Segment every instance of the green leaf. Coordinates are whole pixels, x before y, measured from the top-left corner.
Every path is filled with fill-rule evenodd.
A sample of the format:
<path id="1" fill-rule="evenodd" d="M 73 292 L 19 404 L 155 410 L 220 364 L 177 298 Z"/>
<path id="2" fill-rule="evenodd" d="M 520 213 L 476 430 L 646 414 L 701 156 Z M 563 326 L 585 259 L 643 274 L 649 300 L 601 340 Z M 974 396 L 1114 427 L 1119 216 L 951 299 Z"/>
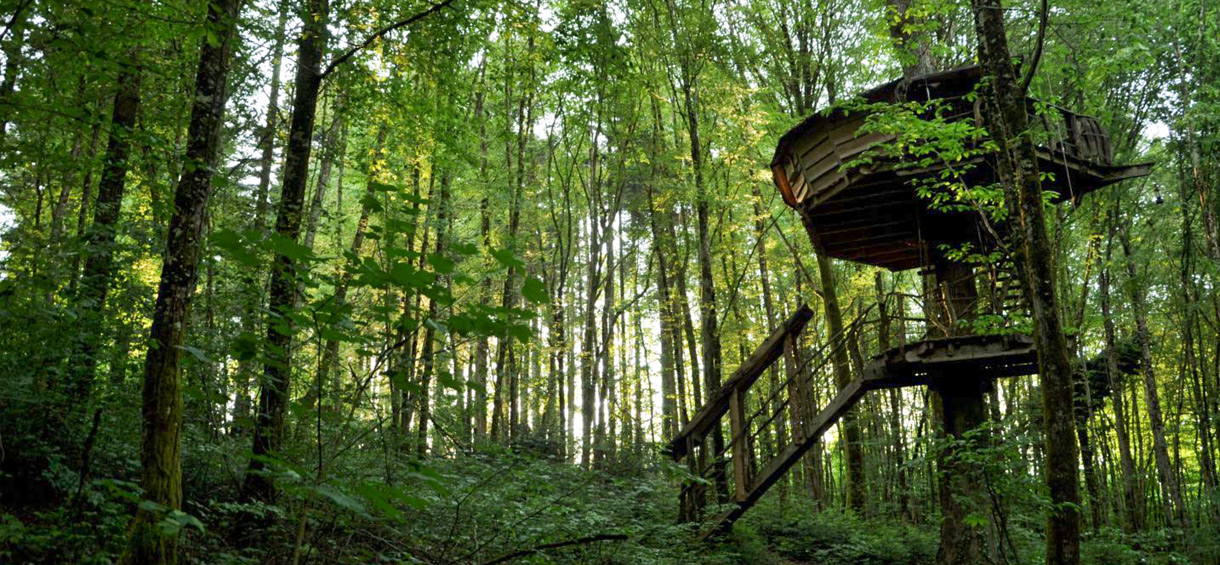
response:
<path id="1" fill-rule="evenodd" d="M 238 262 L 248 266 L 260 266 L 260 262 L 259 258 L 248 250 L 246 242 L 242 236 L 236 232 L 230 229 L 222 229 L 213 233 L 210 238 L 213 245 L 225 252 L 225 255 Z"/>
<path id="2" fill-rule="evenodd" d="M 363 516 L 368 516 L 367 512 L 363 504 L 358 500 L 348 495 L 329 485 L 324 484 L 313 488 L 313 491 L 329 499 L 337 505 L 341 507 Z"/>
<path id="3" fill-rule="evenodd" d="M 437 373 L 438 382 L 443 386 L 449 389 L 459 392 L 463 390 L 463 383 L 448 372 L 441 371 Z"/>
<path id="4" fill-rule="evenodd" d="M 188 353 L 193 357 L 200 362 L 211 364 L 217 363 L 217 361 L 207 356 L 207 354 L 198 348 L 187 345 L 180 345 L 178 348 Z"/>
<path id="5" fill-rule="evenodd" d="M 178 529 L 189 527 L 195 528 L 198 532 L 203 533 L 206 531 L 203 523 L 196 517 L 180 510 L 172 510 L 165 516 L 165 521 L 171 522 L 176 525 Z"/>
<path id="6" fill-rule="evenodd" d="M 427 257 L 427 262 L 432 265 L 436 272 L 440 274 L 449 274 L 453 272 L 455 267 L 455 262 L 444 255 L 436 254 L 429 254 Z"/>
<path id="7" fill-rule="evenodd" d="M 273 251 L 294 261 L 301 261 L 312 260 L 314 257 L 312 250 L 308 247 L 296 241 L 284 237 L 274 233 L 268 240 L 268 248 Z"/>
<path id="8" fill-rule="evenodd" d="M 233 344 L 233 355 L 240 361 L 250 361 L 256 356 L 259 350 L 260 341 L 258 337 L 247 332 L 238 335 Z"/>
<path id="9" fill-rule="evenodd" d="M 504 250 L 492 249 L 490 252 L 497 262 L 506 267 L 513 268 L 525 268 L 525 263 L 514 256 L 511 250 Z"/>
<path id="10" fill-rule="evenodd" d="M 473 244 L 467 243 L 465 244 L 454 244 L 451 248 L 454 252 L 460 255 L 472 255 L 477 253 L 477 247 Z"/>
<path id="11" fill-rule="evenodd" d="M 384 209 L 380 202 L 375 195 L 366 193 L 360 200 L 361 206 L 367 208 L 371 211 L 376 212 L 382 212 Z"/>
<path id="12" fill-rule="evenodd" d="M 522 324 L 512 324 L 505 329 L 508 335 L 523 342 L 527 342 L 531 340 L 533 336 L 533 332 L 529 326 Z"/>
<path id="13" fill-rule="evenodd" d="M 550 298 L 545 283 L 535 277 L 528 277 L 524 282 L 522 289 L 522 294 L 525 299 L 538 304 L 545 304 L 550 302 Z"/>

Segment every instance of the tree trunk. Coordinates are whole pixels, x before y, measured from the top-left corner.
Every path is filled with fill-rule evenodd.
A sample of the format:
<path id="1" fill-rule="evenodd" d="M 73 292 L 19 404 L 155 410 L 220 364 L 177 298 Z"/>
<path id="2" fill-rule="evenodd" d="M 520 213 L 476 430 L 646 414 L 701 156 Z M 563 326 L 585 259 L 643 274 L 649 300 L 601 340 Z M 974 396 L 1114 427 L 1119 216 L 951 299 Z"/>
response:
<path id="1" fill-rule="evenodd" d="M 143 497 L 166 511 L 180 510 L 182 503 L 181 450 L 182 402 L 179 361 L 183 340 L 187 330 L 190 304 L 197 278 L 200 250 L 214 174 L 227 95 L 228 65 L 239 17 L 241 0 L 222 0 L 208 6 L 207 25 L 216 32 L 216 43 L 202 40 L 188 135 L 185 172 L 178 184 L 150 335 L 150 346 L 146 358 L 143 393 L 141 456 Z M 141 505 L 133 520 L 122 563 L 177 563 L 177 533 L 167 535 L 159 525 L 164 516 Z"/>
<path id="2" fill-rule="evenodd" d="M 13 38 L 2 46 L 5 57 L 5 64 L 3 70 L 3 77 L 0 81 L 0 145 L 6 141 L 7 128 L 10 118 L 11 98 L 16 88 L 17 78 L 22 66 L 22 47 L 25 42 L 25 24 L 31 11 L 29 3 L 19 4 L 6 25 L 7 31 L 13 34 Z"/>
<path id="3" fill-rule="evenodd" d="M 1180 303 L 1185 307 L 1182 339 L 1184 352 L 1183 357 L 1185 376 L 1191 383 L 1191 390 L 1195 407 L 1197 443 L 1202 486 L 1207 497 L 1220 485 L 1213 455 L 1210 406 L 1207 391 L 1200 377 L 1200 358 L 1205 354 L 1206 348 L 1196 349 L 1196 335 L 1202 335 L 1197 307 L 1201 302 L 1198 289 L 1195 283 L 1195 259 L 1193 249 L 1193 226 L 1188 203 L 1190 196 L 1185 182 L 1180 184 L 1183 220 L 1181 265 L 1179 269 L 1179 280 L 1181 287 Z"/>
<path id="4" fill-rule="evenodd" d="M 272 47 L 272 72 L 268 106 L 264 127 L 258 132 L 260 152 L 258 183 L 255 194 L 255 211 L 251 226 L 260 234 L 267 232 L 266 217 L 269 206 L 269 191 L 279 119 L 279 101 L 281 85 L 281 66 L 284 47 L 286 25 L 290 9 L 288 0 L 282 0 L 278 5 L 278 19 Z M 249 427 L 247 421 L 251 415 L 250 388 L 258 370 L 256 356 L 252 355 L 238 360 L 237 383 L 233 414 L 234 423 L 233 432 L 238 435 L 245 433 Z M 258 333 L 263 301 L 263 287 L 260 270 L 247 284 L 248 297 L 242 314 L 242 333 L 251 339 Z"/>
<path id="5" fill-rule="evenodd" d="M 759 275 L 768 332 L 773 331 L 778 327 L 776 311 L 771 285 L 766 246 L 766 230 L 765 220 L 769 215 L 763 210 L 763 198 L 760 183 L 753 183 L 753 196 L 754 224 Z M 781 448 L 786 441 L 787 434 L 786 423 L 783 418 L 776 418 L 775 437 L 775 449 Z M 773 365 L 769 372 L 770 389 L 774 394 L 781 386 L 779 367 Z M 782 402 L 779 394 L 775 394 L 775 398 L 766 410 L 772 413 L 782 411 Z M 795 362 L 789 351 L 783 359 L 787 365 Z"/>
<path id="6" fill-rule="evenodd" d="M 618 397 L 615 384 L 616 367 L 614 361 L 613 337 L 616 319 L 615 312 L 615 249 L 614 214 L 610 213 L 603 224 L 604 229 L 601 237 L 605 242 L 605 263 L 603 283 L 605 295 L 602 311 L 602 318 L 600 347 L 594 352 L 597 357 L 597 363 L 601 369 L 601 385 L 599 397 L 601 401 L 597 416 L 597 426 L 595 436 L 595 461 L 599 462 L 603 469 L 607 468 L 614 449 L 615 433 L 614 428 Z"/>
<path id="7" fill-rule="evenodd" d="M 296 303 L 296 258 L 280 249 L 274 253 L 269 290 L 266 343 L 268 360 L 265 364 L 253 439 L 253 456 L 246 473 L 243 488 L 243 497 L 267 501 L 274 499 L 275 487 L 266 471 L 268 458 L 278 457 L 283 444 L 284 426 L 290 392 L 291 350 L 294 329 L 289 316 Z M 298 55 L 293 110 L 283 175 L 283 183 L 275 230 L 283 245 L 298 245 L 301 235 L 303 202 L 307 179 L 312 137 L 321 79 L 321 65 L 327 41 L 328 0 L 306 0 L 302 13 L 303 29 L 298 44 Z"/>
<path id="8" fill-rule="evenodd" d="M 895 466 L 896 482 L 896 490 L 900 519 L 909 520 L 909 493 L 906 463 L 906 447 L 901 415 L 901 389 L 892 389 L 888 392 L 889 410 L 888 426 L 893 443 L 892 450 L 893 456 L 891 464 Z M 876 272 L 874 282 L 877 299 L 879 323 L 878 338 L 878 349 L 883 353 L 891 348 L 891 317 L 882 273 Z M 904 316 L 900 308 L 898 312 L 899 317 Z"/>
<path id="9" fill-rule="evenodd" d="M 589 202 L 589 213 L 588 256 L 586 260 L 586 289 L 584 333 L 581 355 L 582 360 L 581 371 L 582 401 L 581 411 L 582 423 L 582 464 L 587 468 L 591 467 L 593 428 L 596 403 L 595 387 L 598 377 L 596 351 L 596 303 L 601 283 L 599 271 L 601 244 L 598 225 L 600 221 L 596 202 Z M 597 148 L 593 148 L 591 183 L 597 183 Z M 595 185 L 590 190 L 590 195 L 599 193 L 600 187 Z"/>
<path id="10" fill-rule="evenodd" d="M 1141 352 L 1141 367 L 1144 378 L 1144 391 L 1153 443 L 1154 458 L 1160 480 L 1160 489 L 1166 520 L 1179 527 L 1187 523 L 1176 473 L 1169 457 L 1159 396 L 1156 385 L 1151 349 L 1151 337 L 1148 330 L 1145 294 L 1138 287 L 1138 275 L 1131 252 L 1130 238 L 1126 226 L 1116 217 L 1119 240 L 1124 252 L 1126 270 L 1129 279 L 1127 284 L 1132 310 L 1136 323 L 1136 336 Z"/>
<path id="11" fill-rule="evenodd" d="M 431 417 L 429 390 L 433 374 L 436 369 L 436 353 L 435 324 L 425 324 L 422 358 L 423 364 L 423 374 L 421 380 L 421 396 L 418 410 L 417 439 L 417 452 L 421 457 L 427 453 L 427 443 L 428 423 Z M 436 236 L 434 254 L 439 257 L 445 257 L 447 249 L 451 178 L 447 168 L 440 176 L 440 191 L 435 218 L 436 225 L 435 232 Z M 437 321 L 439 316 L 437 300 L 430 298 L 427 320 Z M 441 275 L 442 280 L 447 279 L 447 275 Z"/>
<path id="12" fill-rule="evenodd" d="M 829 337 L 830 356 L 836 385 L 839 389 L 846 387 L 852 379 L 847 340 L 844 330 L 841 310 L 838 301 L 834 271 L 830 258 L 823 251 L 812 224 L 807 218 L 803 218 L 806 229 L 814 245 L 821 283 L 822 296 Z M 863 450 L 860 440 L 857 412 L 854 408 L 843 415 L 841 425 L 845 441 L 847 474 L 846 475 L 847 488 L 846 505 L 853 511 L 859 513 L 864 511 L 866 499 Z"/>
<path id="13" fill-rule="evenodd" d="M 488 340 L 486 335 L 476 337 L 474 366 L 475 395 L 472 416 L 474 420 L 474 437 L 476 441 L 484 440 L 487 435 L 487 396 L 489 353 Z M 483 86 L 476 95 L 475 112 L 478 122 L 480 142 L 480 157 L 479 180 L 484 183 L 490 183 L 487 133 L 486 128 L 487 114 L 485 108 L 486 89 L 484 79 L 485 67 L 481 65 L 479 71 L 480 80 Z M 479 205 L 480 229 L 480 241 L 485 250 L 491 251 L 491 230 L 489 206 L 489 196 L 485 190 Z M 492 281 L 490 276 L 483 276 L 479 286 L 479 305 L 485 307 L 489 305 L 492 297 Z"/>
<path id="14" fill-rule="evenodd" d="M 375 198 L 376 176 L 379 168 L 386 136 L 386 127 L 379 128 L 373 155 L 373 163 L 367 172 L 368 178 L 365 195 L 361 202 L 361 211 L 349 250 L 351 258 L 359 258 L 362 252 L 365 235 L 369 222 L 371 211 L 370 204 Z M 318 392 L 322 384 L 329 379 L 333 372 L 338 359 L 339 341 L 332 337 L 326 339 L 315 377 L 315 385 L 307 394 L 303 403 L 307 409 L 312 409 L 315 401 L 319 401 Z M 353 270 L 356 266 L 345 260 L 346 266 L 342 268 L 332 296 L 330 310 L 336 314 L 327 321 L 331 326 L 339 324 L 345 313 L 348 288 L 354 274 Z M 319 185 L 323 175 L 319 174 Z"/>
<path id="15" fill-rule="evenodd" d="M 1144 526 L 1143 502 L 1137 491 L 1135 472 L 1127 426 L 1125 388 L 1119 374 L 1118 363 L 1117 339 L 1111 303 L 1109 263 L 1111 256 L 1113 236 L 1116 226 L 1111 225 L 1106 251 L 1105 262 L 1099 276 L 1101 307 L 1106 343 L 1105 356 L 1113 409 L 1116 435 L 1118 444 L 1123 485 L 1123 497 L 1125 512 L 1124 529 L 1129 532 L 1142 530 Z"/>
<path id="16" fill-rule="evenodd" d="M 1038 355 L 1045 424 L 1046 473 L 1053 509 L 1048 515 L 1047 562 L 1053 565 L 1079 563 L 1080 531 L 1078 472 L 1079 463 L 1072 412 L 1072 370 L 1067 343 L 1061 325 L 1056 301 L 1052 249 L 1047 235 L 1043 211 L 1043 197 L 1036 158 L 1029 132 L 1025 93 L 1017 78 L 1008 47 L 1000 0 L 971 0 L 979 43 L 979 59 L 991 80 L 988 96 L 984 98 L 986 126 L 998 146 L 997 167 L 1006 197 L 1010 218 L 1021 249 L 1019 265 L 1024 272 L 1025 294 L 1033 315 L 1034 335 Z"/>
<path id="17" fill-rule="evenodd" d="M 715 287 L 712 268 L 710 221 L 710 199 L 704 180 L 702 144 L 699 128 L 699 111 L 698 91 L 696 83 L 697 77 L 692 68 L 693 63 L 685 58 L 681 64 L 681 84 L 696 196 L 696 215 L 698 242 L 697 262 L 699 267 L 700 305 L 703 386 L 708 396 L 721 387 L 721 349 Z M 724 463 L 719 461 L 713 474 L 718 499 L 727 495 L 727 476 Z M 710 447 L 713 453 L 719 453 L 724 450 L 724 438 L 718 421 L 708 434 L 711 443 Z"/>
<path id="18" fill-rule="evenodd" d="M 89 398 L 96 370 L 97 356 L 104 325 L 102 318 L 113 272 L 113 256 L 129 164 L 128 155 L 140 101 L 140 75 L 135 67 L 123 66 L 118 77 L 118 90 L 114 98 L 108 142 L 102 175 L 99 185 L 92 224 L 86 234 L 83 253 L 86 257 L 76 302 L 82 310 L 83 323 L 77 337 L 75 353 L 70 360 L 74 368 L 67 394 L 81 405 Z"/>
<path id="19" fill-rule="evenodd" d="M 269 208 L 269 194 L 271 175 L 274 157 L 274 150 L 278 128 L 279 100 L 281 85 L 281 70 L 285 39 L 285 30 L 290 9 L 289 0 L 281 0 L 279 4 L 277 24 L 271 54 L 272 75 L 271 75 L 269 99 L 264 129 L 260 134 L 259 145 L 261 150 L 259 174 L 256 195 L 254 225 L 255 229 L 262 231 L 266 229 L 266 215 Z"/>
<path id="20" fill-rule="evenodd" d="M 320 156 L 314 194 L 310 204 L 303 245 L 311 250 L 315 249 L 314 244 L 321 216 L 326 191 L 330 181 L 330 174 L 336 155 L 342 158 L 343 149 L 340 144 L 341 140 L 340 135 L 341 114 L 336 109 L 331 125 L 319 136 Z"/>

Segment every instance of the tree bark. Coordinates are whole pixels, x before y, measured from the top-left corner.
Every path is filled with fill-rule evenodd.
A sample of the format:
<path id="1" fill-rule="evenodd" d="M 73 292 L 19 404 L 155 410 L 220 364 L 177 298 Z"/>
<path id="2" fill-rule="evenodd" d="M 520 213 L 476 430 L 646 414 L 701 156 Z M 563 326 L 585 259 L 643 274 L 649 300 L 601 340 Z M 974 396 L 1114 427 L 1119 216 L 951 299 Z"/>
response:
<path id="1" fill-rule="evenodd" d="M 1036 157 L 1029 132 L 1025 93 L 1018 82 L 1008 47 L 1000 0 L 971 0 L 979 44 L 979 59 L 990 79 L 988 94 L 984 99 L 987 129 L 998 146 L 997 169 L 1005 192 L 1009 215 L 1021 251 L 1019 265 L 1023 269 L 1025 294 L 1033 315 L 1034 335 L 1038 356 L 1045 424 L 1046 478 L 1053 506 L 1048 516 L 1047 562 L 1052 565 L 1080 563 L 1080 530 L 1078 472 L 1079 463 L 1072 412 L 1072 371 L 1067 343 L 1060 321 L 1056 300 L 1052 250 L 1044 221 L 1043 198 Z"/>
<path id="2" fill-rule="evenodd" d="M 266 217 L 269 206 L 269 191 L 274 155 L 274 150 L 279 124 L 279 102 L 281 86 L 281 67 L 285 38 L 285 29 L 290 9 L 288 0 L 281 0 L 278 5 L 278 17 L 271 55 L 272 69 L 268 107 L 264 125 L 258 133 L 260 151 L 258 183 L 255 193 L 255 212 L 250 225 L 259 233 L 264 235 L 267 229 Z M 234 423 L 233 432 L 238 435 L 246 433 L 250 427 L 247 422 L 251 415 L 250 388 L 258 370 L 256 357 L 238 360 L 237 383 L 233 414 Z M 258 333 L 263 302 L 263 286 L 261 269 L 247 285 L 248 296 L 242 315 L 242 332 L 251 338 Z"/>
<path id="3" fill-rule="evenodd" d="M 274 35 L 271 60 L 272 68 L 268 106 L 264 129 L 260 134 L 260 146 L 261 152 L 259 174 L 256 195 L 254 225 L 257 230 L 262 231 L 266 229 L 266 215 L 269 208 L 269 191 L 278 123 L 280 90 L 281 86 L 281 70 L 285 39 L 285 30 L 289 12 L 289 0 L 280 0 L 276 30 Z"/>
<path id="4" fill-rule="evenodd" d="M 696 194 L 696 218 L 698 242 L 697 262 L 699 267 L 700 307 L 703 387 L 709 395 L 721 387 L 721 343 L 718 322 L 715 285 L 712 268 L 710 221 L 710 196 L 704 183 L 703 150 L 699 127 L 699 117 L 700 107 L 698 98 L 697 75 L 692 67 L 693 63 L 686 54 L 680 65 L 681 71 L 680 81 L 683 97 L 683 104 L 690 146 L 690 154 Z M 724 463 L 719 461 L 713 474 L 717 494 L 720 499 L 727 495 L 727 477 Z M 724 438 L 718 421 L 708 435 L 713 453 L 724 451 Z"/>
<path id="5" fill-rule="evenodd" d="M 242 0 L 222 0 L 208 5 L 207 25 L 216 33 L 217 43 L 202 40 L 189 128 L 184 170 L 175 194 L 175 209 L 170 223 L 144 372 L 141 454 L 143 497 L 166 511 L 180 510 L 182 502 L 181 442 L 182 400 L 179 363 L 182 343 L 187 330 L 191 299 L 197 279 L 202 237 L 211 193 L 227 94 L 228 71 Z M 158 525 L 163 516 L 141 505 L 131 525 L 128 543 L 120 563 L 177 563 L 177 534 L 167 534 Z"/>
<path id="6" fill-rule="evenodd" d="M 824 310 L 829 334 L 830 357 L 836 385 L 839 389 L 846 387 L 852 380 L 850 361 L 848 355 L 848 345 L 837 295 L 834 269 L 830 257 L 826 255 L 809 218 L 802 217 L 806 230 L 814 244 L 820 279 Z M 846 504 L 853 512 L 861 513 L 865 510 L 866 492 L 864 469 L 864 458 L 856 409 L 852 408 L 843 415 L 841 422 L 845 443 L 847 473 L 845 479 L 847 483 Z"/>
<path id="7" fill-rule="evenodd" d="M 99 185 L 92 224 L 86 234 L 83 253 L 86 258 L 76 299 L 83 316 L 82 331 L 78 332 L 75 354 L 70 360 L 74 367 L 73 379 L 67 392 L 71 398 L 83 400 L 89 397 L 96 371 L 97 357 L 104 325 L 102 318 L 113 273 L 113 256 L 129 164 L 128 155 L 140 101 L 140 87 L 141 77 L 138 70 L 131 66 L 123 66 L 118 77 L 118 90 L 115 94 L 104 167 Z"/>
<path id="8" fill-rule="evenodd" d="M 436 367 L 436 349 L 435 324 L 426 324 L 424 329 L 422 358 L 423 372 L 421 380 L 421 394 L 418 412 L 416 452 L 421 456 L 427 453 L 427 440 L 428 426 L 431 416 L 431 411 L 429 390 Z M 444 257 L 447 252 L 450 194 L 451 176 L 447 169 L 440 174 L 440 191 L 435 218 L 435 245 L 434 254 L 439 257 Z M 437 299 L 430 299 L 427 320 L 436 321 L 439 315 Z M 442 284 L 447 275 L 441 275 Z"/>
<path id="9" fill-rule="evenodd" d="M 1116 330 L 1111 305 L 1111 278 L 1109 270 L 1115 226 L 1111 224 L 1104 263 L 1099 276 L 1099 289 L 1106 344 L 1105 357 L 1114 414 L 1114 422 L 1119 451 L 1123 488 L 1123 497 L 1125 512 L 1124 529 L 1129 532 L 1142 530 L 1144 526 L 1143 502 L 1137 491 L 1135 471 L 1127 425 L 1125 388 L 1119 374 Z"/>
<path id="10" fill-rule="evenodd" d="M 487 413 L 487 394 L 489 355 L 488 338 L 483 334 L 476 338 L 474 358 L 474 378 L 475 384 L 474 407 L 472 411 L 474 422 L 474 437 L 477 442 L 486 439 L 488 430 Z M 485 67 L 480 65 L 479 76 L 482 87 L 475 96 L 475 114 L 478 121 L 480 145 L 480 156 L 479 179 L 486 185 L 490 183 L 488 149 L 488 141 L 486 129 L 487 115 L 485 107 L 486 92 Z M 486 251 L 491 249 L 491 227 L 488 195 L 485 190 L 479 205 L 480 242 Z M 479 296 L 480 306 L 485 307 L 489 305 L 492 298 L 492 281 L 490 276 L 483 276 L 479 286 Z"/>
<path id="11" fill-rule="evenodd" d="M 278 249 L 274 254 L 269 290 L 267 328 L 267 358 L 260 390 L 253 442 L 253 457 L 246 472 L 243 488 L 244 498 L 271 501 L 275 495 L 275 486 L 266 470 L 269 458 L 278 457 L 283 444 L 284 428 L 290 390 L 293 326 L 289 316 L 296 303 L 297 260 L 290 254 Z M 320 70 L 327 39 L 328 0 L 305 0 L 302 13 L 303 29 L 298 42 L 298 55 L 293 110 L 284 167 L 283 183 L 275 230 L 283 245 L 296 245 L 300 241 L 303 208 L 312 138 L 321 79 Z"/>
<path id="12" fill-rule="evenodd" d="M 1125 258 L 1125 265 L 1129 280 L 1127 286 L 1133 314 L 1136 322 L 1136 338 L 1140 347 L 1145 399 L 1153 442 L 1153 453 L 1160 481 L 1160 489 L 1166 520 L 1178 527 L 1188 524 L 1175 469 L 1169 458 L 1159 394 L 1157 390 L 1151 350 L 1151 337 L 1148 330 L 1145 294 L 1138 287 L 1138 276 L 1131 250 L 1129 232 L 1120 219 L 1115 222 Z"/>
<path id="13" fill-rule="evenodd" d="M 344 149 L 340 144 L 342 140 L 340 134 L 341 115 L 335 107 L 331 125 L 321 133 L 319 141 L 320 155 L 314 193 L 310 204 L 303 245 L 313 251 L 318 227 L 320 223 L 325 195 L 330 181 L 331 171 L 336 155 L 341 157 Z"/>
<path id="14" fill-rule="evenodd" d="M 588 256 L 586 260 L 586 291 L 584 315 L 584 336 L 581 353 L 581 376 L 582 398 L 581 412 L 582 424 L 582 438 L 581 461 L 586 468 L 591 467 L 593 430 L 596 401 L 595 387 L 598 377 L 596 351 L 596 304 L 601 284 L 600 268 L 601 254 L 601 244 L 599 232 L 600 216 L 598 212 L 598 201 L 591 196 L 589 206 Z M 595 143 L 592 151 L 590 181 L 593 185 L 589 190 L 589 195 L 599 195 L 601 186 L 597 184 L 598 174 L 598 151 Z"/>
<path id="15" fill-rule="evenodd" d="M 373 162 L 367 172 L 368 178 L 364 197 L 361 202 L 361 211 L 349 250 L 351 259 L 345 260 L 347 267 L 343 268 L 335 287 L 330 306 L 336 317 L 330 319 L 331 324 L 338 324 L 345 314 L 348 289 L 354 274 L 352 270 L 356 267 L 351 261 L 360 257 L 371 213 L 370 204 L 376 196 L 376 178 L 382 157 L 386 134 L 385 126 L 379 128 L 373 155 Z M 315 377 L 316 386 L 311 388 L 303 404 L 312 410 L 314 401 L 320 401 L 317 390 L 331 377 L 338 359 L 339 341 L 332 337 L 325 341 Z M 322 183 L 322 174 L 317 182 Z"/>

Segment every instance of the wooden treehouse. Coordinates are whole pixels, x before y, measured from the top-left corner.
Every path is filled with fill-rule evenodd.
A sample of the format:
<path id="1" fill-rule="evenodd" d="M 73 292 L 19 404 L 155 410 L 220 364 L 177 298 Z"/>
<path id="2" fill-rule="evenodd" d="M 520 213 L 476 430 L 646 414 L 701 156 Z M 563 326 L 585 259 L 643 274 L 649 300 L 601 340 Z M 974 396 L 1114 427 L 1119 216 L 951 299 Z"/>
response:
<path id="1" fill-rule="evenodd" d="M 1032 375 L 1038 370 L 1033 337 L 1026 335 L 972 335 L 963 323 L 985 311 L 998 314 L 1024 309 L 1020 283 L 1009 260 L 984 268 L 948 260 L 941 249 L 971 244 L 982 250 L 997 249 L 997 242 L 977 211 L 936 211 L 917 194 L 914 181 L 940 175 L 943 167 L 910 167 L 892 158 L 875 158 L 860 166 L 852 163 L 868 150 L 896 139 L 893 135 L 860 132 L 866 113 L 834 110 L 807 118 L 781 138 L 772 161 L 773 178 L 786 203 L 799 213 L 816 250 L 830 257 L 896 270 L 917 269 L 931 278 L 922 299 L 928 330 L 910 340 L 899 331 L 897 348 L 882 343 L 881 352 L 869 357 L 853 351 L 860 360 L 852 370 L 852 381 L 821 407 L 812 405 L 811 378 L 829 374 L 833 355 L 860 342 L 847 339 L 871 324 L 888 323 L 883 313 L 870 319 L 867 310 L 814 350 L 801 346 L 800 335 L 814 313 L 804 305 L 768 337 L 719 390 L 710 392 L 705 404 L 668 444 L 673 460 L 686 463 L 694 474 L 709 479 L 686 484 L 681 494 L 682 516 L 691 520 L 709 519 L 702 538 L 724 530 L 756 503 L 863 395 L 870 390 L 927 385 L 942 398 L 945 432 L 957 435 L 979 423 L 961 415 L 982 414 L 983 397 L 997 377 Z M 1041 171 L 1054 174 L 1042 186 L 1058 194 L 1057 201 L 1071 200 L 1121 180 L 1148 175 L 1152 164 L 1115 165 L 1108 136 L 1096 119 L 1051 106 L 1031 119 L 1031 126 L 1045 130 L 1035 148 Z M 981 120 L 979 104 L 970 95 L 983 75 L 980 67 L 972 66 L 879 85 L 861 95 L 866 102 L 939 101 L 949 120 Z M 994 183 L 997 177 L 989 156 L 972 157 L 966 183 Z M 768 393 L 753 389 L 756 382 L 782 356 L 785 360 L 784 378 Z M 709 441 L 722 430 L 724 415 L 728 415 L 728 442 Z M 723 503 L 712 517 L 703 516 L 709 498 Z"/>

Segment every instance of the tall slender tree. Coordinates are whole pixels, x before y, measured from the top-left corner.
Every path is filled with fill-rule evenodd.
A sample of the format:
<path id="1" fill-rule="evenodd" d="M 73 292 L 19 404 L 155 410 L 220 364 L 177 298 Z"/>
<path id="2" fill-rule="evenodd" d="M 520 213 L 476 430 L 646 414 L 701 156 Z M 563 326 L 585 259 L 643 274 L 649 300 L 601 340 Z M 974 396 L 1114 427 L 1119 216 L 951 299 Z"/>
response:
<path id="1" fill-rule="evenodd" d="M 160 524 L 165 512 L 180 511 L 182 504 L 181 429 L 182 425 L 182 398 L 179 360 L 198 272 L 202 238 L 212 191 L 227 95 L 230 56 L 233 50 L 242 0 L 224 0 L 209 4 L 206 26 L 216 41 L 201 40 L 183 175 L 178 183 L 150 334 L 150 342 L 144 372 L 141 455 L 143 496 L 152 506 L 140 505 L 130 529 L 130 539 L 121 563 L 177 563 L 177 532 L 169 533 Z"/>

